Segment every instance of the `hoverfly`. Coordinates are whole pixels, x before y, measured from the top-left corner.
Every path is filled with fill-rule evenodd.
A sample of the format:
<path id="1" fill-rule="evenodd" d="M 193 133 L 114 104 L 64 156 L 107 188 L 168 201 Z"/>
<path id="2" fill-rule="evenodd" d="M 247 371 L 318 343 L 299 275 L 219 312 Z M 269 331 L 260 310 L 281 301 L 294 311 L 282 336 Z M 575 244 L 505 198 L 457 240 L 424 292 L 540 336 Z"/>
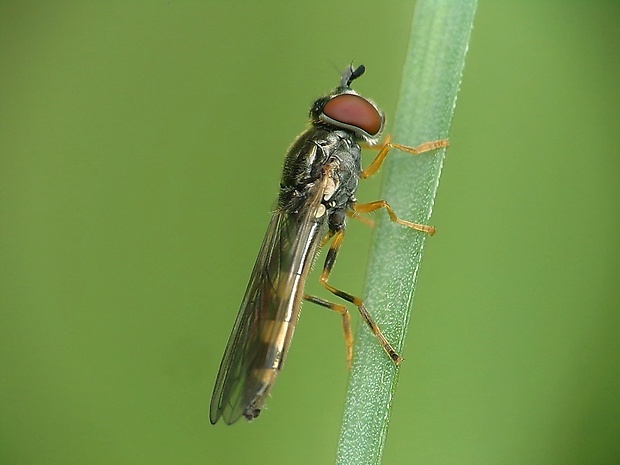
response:
<path id="1" fill-rule="evenodd" d="M 402 360 L 374 322 L 361 299 L 340 290 L 328 283 L 329 276 L 344 237 L 345 219 L 384 208 L 392 221 L 421 232 L 434 234 L 434 227 L 401 220 L 384 200 L 358 205 L 354 196 L 360 178 L 367 178 L 377 171 L 391 148 L 416 154 L 447 146 L 447 140 L 428 142 L 413 148 L 389 142 L 382 144 L 374 161 L 364 170 L 361 166 L 361 142 L 370 147 L 377 145 L 385 122 L 384 115 L 373 102 L 351 89 L 351 83 L 365 72 L 365 66 L 349 67 L 343 73 L 339 86 L 327 95 L 316 100 L 310 110 L 310 127 L 293 142 L 285 159 L 277 207 L 270 222 L 221 362 L 210 405 L 210 420 L 213 425 L 222 417 L 227 424 L 233 424 L 243 415 L 249 421 L 258 416 L 284 362 L 300 312 L 302 299 L 341 313 L 347 351 L 347 363 L 351 364 L 353 338 L 350 326 L 350 317 L 346 306 L 304 294 L 305 283 L 312 264 L 321 246 L 331 242 L 320 279 L 321 284 L 333 294 L 357 306 L 362 316 L 391 360 L 396 364 Z"/>

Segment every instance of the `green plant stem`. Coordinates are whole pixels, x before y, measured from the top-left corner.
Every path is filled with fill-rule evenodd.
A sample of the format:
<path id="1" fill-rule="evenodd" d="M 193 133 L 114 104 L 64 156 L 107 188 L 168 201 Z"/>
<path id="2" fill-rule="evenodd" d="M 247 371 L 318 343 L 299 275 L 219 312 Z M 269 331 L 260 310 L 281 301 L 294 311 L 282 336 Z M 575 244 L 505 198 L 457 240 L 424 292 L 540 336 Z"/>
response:
<path id="1" fill-rule="evenodd" d="M 401 92 L 394 126 L 393 141 L 414 147 L 423 142 L 447 138 L 454 110 L 476 7 L 476 0 L 419 0 L 415 6 L 409 49 L 404 68 Z M 384 446 L 399 369 L 387 357 L 366 325 L 360 325 L 355 344 L 355 358 L 351 371 L 337 456 L 337 465 L 380 464 Z M 405 228 L 386 219 L 386 215 L 381 215 L 372 243 L 364 296 L 366 306 L 398 352 L 402 353 L 410 315 L 410 308 L 426 235 Z M 446 149 L 433 152 L 415 156 L 392 150 L 384 165 L 381 197 L 389 202 L 399 217 L 422 223 L 429 221 Z"/>

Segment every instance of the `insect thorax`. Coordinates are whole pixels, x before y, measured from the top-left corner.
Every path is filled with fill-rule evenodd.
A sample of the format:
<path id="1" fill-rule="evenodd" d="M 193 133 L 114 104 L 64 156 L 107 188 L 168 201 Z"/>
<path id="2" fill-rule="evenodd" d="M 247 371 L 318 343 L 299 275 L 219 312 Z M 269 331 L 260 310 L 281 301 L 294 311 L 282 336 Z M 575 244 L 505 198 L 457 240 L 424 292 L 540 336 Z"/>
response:
<path id="1" fill-rule="evenodd" d="M 322 202 L 329 217 L 330 229 L 335 230 L 341 229 L 347 208 L 355 200 L 354 195 L 357 188 L 361 169 L 361 150 L 354 135 L 347 131 L 312 127 L 298 137 L 289 150 L 285 162 L 281 181 L 278 208 L 282 211 L 293 214 L 297 213 L 305 207 L 316 190 L 317 183 L 323 183 L 324 188 Z"/>

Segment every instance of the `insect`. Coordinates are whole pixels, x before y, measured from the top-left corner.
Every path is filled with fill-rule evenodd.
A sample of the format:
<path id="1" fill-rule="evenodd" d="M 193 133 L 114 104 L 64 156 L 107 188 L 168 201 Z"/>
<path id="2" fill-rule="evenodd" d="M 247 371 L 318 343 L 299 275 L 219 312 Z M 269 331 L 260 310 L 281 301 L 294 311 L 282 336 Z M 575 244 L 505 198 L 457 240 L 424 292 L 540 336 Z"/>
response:
<path id="1" fill-rule="evenodd" d="M 318 250 L 331 241 L 320 278 L 321 284 L 333 294 L 355 305 L 391 360 L 397 364 L 402 360 L 375 323 L 361 299 L 333 287 L 328 279 L 344 237 L 346 218 L 384 208 L 392 221 L 418 231 L 433 235 L 434 227 L 401 220 L 384 200 L 363 204 L 356 203 L 355 194 L 359 180 L 370 176 L 377 171 L 390 150 L 394 148 L 414 155 L 447 146 L 447 140 L 428 142 L 412 148 L 387 141 L 378 147 L 378 155 L 366 169 L 361 168 L 361 142 L 370 147 L 377 145 L 385 123 L 384 115 L 373 102 L 351 89 L 351 83 L 365 72 L 365 66 L 349 66 L 342 75 L 340 85 L 327 95 L 316 100 L 310 110 L 310 127 L 293 142 L 285 159 L 277 207 L 270 222 L 223 356 L 210 404 L 210 420 L 213 425 L 222 417 L 227 424 L 232 424 L 242 416 L 251 421 L 258 416 L 284 362 L 300 312 L 302 299 L 340 313 L 347 350 L 347 363 L 351 364 L 353 338 L 350 325 L 350 318 L 347 307 L 304 293 L 305 282 Z"/>

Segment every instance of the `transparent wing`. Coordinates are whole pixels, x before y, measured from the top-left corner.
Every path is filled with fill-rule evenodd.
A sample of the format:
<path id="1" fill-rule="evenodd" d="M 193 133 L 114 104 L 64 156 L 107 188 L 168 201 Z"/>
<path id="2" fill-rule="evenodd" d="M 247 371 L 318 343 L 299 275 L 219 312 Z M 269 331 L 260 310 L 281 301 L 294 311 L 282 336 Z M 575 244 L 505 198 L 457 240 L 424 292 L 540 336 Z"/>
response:
<path id="1" fill-rule="evenodd" d="M 325 215 L 320 211 L 324 185 L 318 181 L 304 207 L 295 213 L 276 211 L 271 220 L 260 250 L 236 320 L 221 362 L 210 405 L 210 421 L 214 425 L 221 416 L 229 425 L 238 420 L 255 401 L 265 395 L 274 379 L 267 381 L 259 376 L 262 370 L 271 370 L 273 378 L 280 368 L 288 347 L 299 312 L 305 281 L 325 228 Z"/>

